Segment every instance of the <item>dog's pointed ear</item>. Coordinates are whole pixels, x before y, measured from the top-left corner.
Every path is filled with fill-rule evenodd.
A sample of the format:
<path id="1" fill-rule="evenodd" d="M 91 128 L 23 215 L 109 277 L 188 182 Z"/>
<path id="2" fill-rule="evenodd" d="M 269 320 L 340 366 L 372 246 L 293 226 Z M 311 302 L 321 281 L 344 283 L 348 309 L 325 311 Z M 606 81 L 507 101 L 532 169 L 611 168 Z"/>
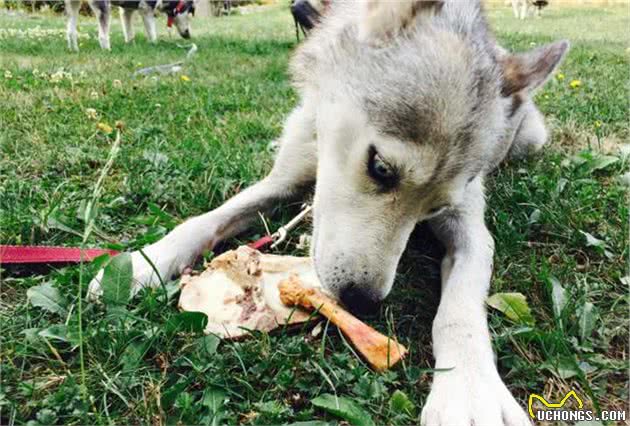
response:
<path id="1" fill-rule="evenodd" d="M 444 4 L 444 0 L 363 0 L 360 5 L 360 9 L 358 27 L 358 36 L 359 40 L 372 44 L 379 45 L 383 44 L 399 33 L 413 22 L 418 15 L 431 16 L 439 12 Z"/>
<path id="2" fill-rule="evenodd" d="M 507 97 L 517 92 L 522 91 L 532 92 L 544 84 L 565 56 L 569 48 L 569 42 L 565 40 L 549 44 L 525 53 L 506 56 L 500 60 L 503 70 L 503 76 L 502 95 Z"/>

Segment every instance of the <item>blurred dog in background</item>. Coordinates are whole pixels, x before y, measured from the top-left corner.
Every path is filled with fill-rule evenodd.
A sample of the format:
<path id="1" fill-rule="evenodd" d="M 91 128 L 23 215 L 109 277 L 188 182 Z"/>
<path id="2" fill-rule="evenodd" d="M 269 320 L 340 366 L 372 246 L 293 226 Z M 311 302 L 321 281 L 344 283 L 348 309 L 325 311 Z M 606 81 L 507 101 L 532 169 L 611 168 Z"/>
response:
<path id="1" fill-rule="evenodd" d="M 518 19 L 524 19 L 529 15 L 530 10 L 535 9 L 536 16 L 541 16 L 542 9 L 548 5 L 548 0 L 511 0 L 514 16 Z"/>
<path id="2" fill-rule="evenodd" d="M 157 13 L 165 13 L 168 18 L 167 24 L 170 28 L 174 23 L 181 37 L 188 39 L 191 35 L 189 17 L 195 13 L 195 1 L 191 0 L 168 1 L 164 0 L 89 0 L 89 4 L 98 20 L 99 28 L 99 42 L 102 49 L 111 50 L 109 35 L 110 28 L 111 6 L 119 6 L 120 13 L 125 40 L 128 43 L 134 39 L 134 31 L 132 23 L 132 16 L 137 10 L 142 16 L 147 38 L 154 44 L 157 40 L 155 17 Z M 68 17 L 67 26 L 67 40 L 69 49 L 78 51 L 78 40 L 77 25 L 81 0 L 65 0 L 65 9 Z"/>

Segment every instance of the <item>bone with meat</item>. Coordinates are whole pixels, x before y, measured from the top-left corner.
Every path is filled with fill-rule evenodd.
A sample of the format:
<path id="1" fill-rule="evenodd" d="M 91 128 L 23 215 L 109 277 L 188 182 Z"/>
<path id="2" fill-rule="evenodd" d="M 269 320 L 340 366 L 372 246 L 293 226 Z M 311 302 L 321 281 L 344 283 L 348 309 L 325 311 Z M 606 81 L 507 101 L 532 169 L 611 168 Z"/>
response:
<path id="1" fill-rule="evenodd" d="M 208 321 L 205 332 L 215 334 L 224 338 L 237 338 L 248 334 L 250 330 L 270 331 L 280 325 L 300 323 L 308 320 L 309 315 L 302 311 L 287 307 L 280 301 L 278 283 L 292 274 L 298 274 L 302 280 L 312 286 L 320 286 L 311 259 L 307 257 L 281 256 L 261 253 L 246 246 L 242 246 L 234 250 L 228 251 L 213 259 L 205 271 L 196 276 L 184 275 L 180 282 L 182 289 L 178 306 L 185 311 L 201 312 L 207 315 Z"/>
<path id="2" fill-rule="evenodd" d="M 369 364 L 377 371 L 381 371 L 391 367 L 403 358 L 408 350 L 396 341 L 384 335 L 362 322 L 339 306 L 335 301 L 324 294 L 316 288 L 305 287 L 297 275 L 291 275 L 288 279 L 281 281 L 279 285 L 281 302 L 289 306 L 299 306 L 309 309 L 317 309 L 319 313 L 325 316 L 338 327 L 348 338 Z"/>

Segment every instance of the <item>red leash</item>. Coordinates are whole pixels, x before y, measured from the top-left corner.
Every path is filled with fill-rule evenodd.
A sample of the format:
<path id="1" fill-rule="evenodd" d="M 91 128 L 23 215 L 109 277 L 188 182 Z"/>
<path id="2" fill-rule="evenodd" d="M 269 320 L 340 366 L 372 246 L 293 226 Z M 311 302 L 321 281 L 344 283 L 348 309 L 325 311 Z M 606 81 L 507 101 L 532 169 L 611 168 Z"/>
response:
<path id="1" fill-rule="evenodd" d="M 108 254 L 111 256 L 116 256 L 119 252 L 115 250 L 94 248 L 82 250 L 77 247 L 30 246 L 0 245 L 0 264 L 39 264 L 62 263 L 78 263 L 82 261 L 90 261 L 104 254 Z M 280 228 L 273 234 L 264 236 L 247 245 L 257 250 L 263 250 L 269 246 L 273 248 L 285 240 L 289 232 L 311 211 L 312 207 L 305 204 L 302 211 L 288 223 Z"/>
<path id="2" fill-rule="evenodd" d="M 113 256 L 119 253 L 118 251 L 106 249 L 88 249 L 82 250 L 76 247 L 27 246 L 0 245 L 0 264 L 25 264 L 48 263 L 78 263 L 82 261 L 91 261 L 95 258 L 105 254 Z"/>

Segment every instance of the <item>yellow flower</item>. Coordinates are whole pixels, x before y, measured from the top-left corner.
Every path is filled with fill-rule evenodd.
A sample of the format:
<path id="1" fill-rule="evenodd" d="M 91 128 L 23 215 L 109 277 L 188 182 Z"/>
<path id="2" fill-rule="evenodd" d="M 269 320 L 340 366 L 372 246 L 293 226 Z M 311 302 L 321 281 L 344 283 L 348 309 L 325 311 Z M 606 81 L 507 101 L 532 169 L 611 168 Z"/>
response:
<path id="1" fill-rule="evenodd" d="M 602 124 L 603 123 L 599 120 L 595 120 L 594 124 L 595 128 L 601 128 Z"/>
<path id="2" fill-rule="evenodd" d="M 564 80 L 565 79 L 565 75 L 562 73 L 558 73 L 556 76 L 556 78 L 560 81 Z"/>
<path id="3" fill-rule="evenodd" d="M 99 122 L 97 125 L 97 128 L 103 132 L 107 134 L 109 134 L 113 132 L 113 128 L 107 124 L 103 122 Z"/>
<path id="4" fill-rule="evenodd" d="M 93 108 L 87 108 L 85 111 L 86 115 L 89 119 L 96 120 L 98 116 L 97 111 Z"/>
<path id="5" fill-rule="evenodd" d="M 186 75 L 181 75 L 180 79 L 185 82 L 189 82 L 190 80 L 190 78 Z"/>
<path id="6" fill-rule="evenodd" d="M 569 85 L 570 85 L 571 88 L 575 89 L 580 87 L 582 83 L 580 80 L 572 80 Z"/>

